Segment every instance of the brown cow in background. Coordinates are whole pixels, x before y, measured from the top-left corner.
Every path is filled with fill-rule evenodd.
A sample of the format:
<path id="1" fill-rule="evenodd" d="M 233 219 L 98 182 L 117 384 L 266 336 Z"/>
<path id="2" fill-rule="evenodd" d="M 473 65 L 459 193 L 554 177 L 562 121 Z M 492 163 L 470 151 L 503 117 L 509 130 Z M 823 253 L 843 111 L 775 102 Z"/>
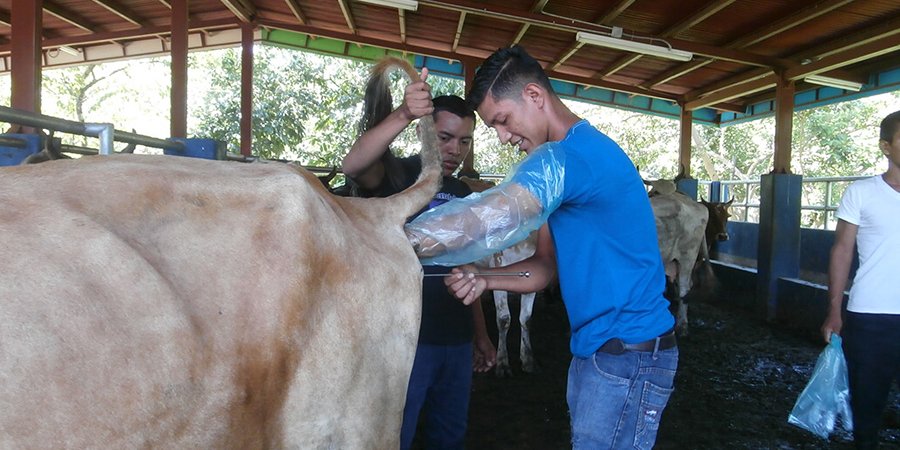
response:
<path id="1" fill-rule="evenodd" d="M 422 175 L 411 189 L 385 199 L 342 198 L 330 195 L 314 175 L 286 164 L 245 164 L 168 156 L 112 155 L 0 169 L 0 368 L 0 448 L 287 448 L 396 449 L 408 379 L 415 352 L 421 309 L 421 267 L 401 226 L 433 197 L 440 179 L 439 158 L 431 116 L 421 118 L 425 139 Z"/>

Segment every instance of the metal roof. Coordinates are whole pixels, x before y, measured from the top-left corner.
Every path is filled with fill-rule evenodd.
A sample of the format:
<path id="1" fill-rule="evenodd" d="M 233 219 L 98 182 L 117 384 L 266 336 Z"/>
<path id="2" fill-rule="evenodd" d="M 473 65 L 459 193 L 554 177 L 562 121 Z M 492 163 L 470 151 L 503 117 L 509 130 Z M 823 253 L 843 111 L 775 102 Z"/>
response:
<path id="1" fill-rule="evenodd" d="M 251 23 L 267 36 L 274 30 L 393 50 L 475 65 L 495 49 L 519 42 L 546 67 L 547 73 L 575 96 L 621 96 L 628 104 L 638 99 L 649 104 L 649 111 L 670 115 L 681 106 L 694 111 L 711 111 L 718 118 L 701 120 L 717 123 L 723 117 L 736 118 L 772 100 L 779 75 L 796 82 L 798 92 L 815 87 L 803 79 L 816 74 L 862 83 L 865 89 L 900 89 L 900 82 L 892 75 L 900 66 L 900 1 L 894 0 L 463 0 L 419 0 L 415 11 L 350 0 L 189 0 L 191 48 L 235 45 L 241 39 L 226 38 L 244 23 Z M 111 59 L 107 50 L 102 57 L 92 49 L 118 49 L 118 58 L 165 52 L 172 12 L 169 0 L 43 0 L 43 42 L 46 66 L 55 58 L 71 63 Z M 577 42 L 577 32 L 608 35 L 621 31 L 623 39 L 693 52 L 692 60 L 684 62 Z M 0 57 L 0 70 L 8 69 L 11 36 L 10 17 L 13 0 L 0 0 Z M 59 54 L 62 45 L 79 51 L 73 56 Z M 654 111 L 653 101 L 661 102 L 660 111 Z"/>

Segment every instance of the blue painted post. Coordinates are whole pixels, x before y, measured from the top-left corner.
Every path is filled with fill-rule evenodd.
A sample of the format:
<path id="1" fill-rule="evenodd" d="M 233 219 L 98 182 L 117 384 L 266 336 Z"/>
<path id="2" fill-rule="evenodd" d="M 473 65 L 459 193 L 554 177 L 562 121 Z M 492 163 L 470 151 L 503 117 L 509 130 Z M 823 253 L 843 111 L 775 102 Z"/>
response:
<path id="1" fill-rule="evenodd" d="M 184 150 L 172 149 L 164 149 L 164 155 L 183 156 L 215 160 L 224 160 L 226 156 L 224 143 L 213 139 L 195 138 L 171 138 L 170 140 L 184 143 Z"/>
<path id="2" fill-rule="evenodd" d="M 710 184 L 710 189 L 708 195 L 708 202 L 721 202 L 721 181 L 712 181 Z"/>
<path id="3" fill-rule="evenodd" d="M 769 321 L 778 317 L 778 277 L 796 278 L 799 274 L 800 252 L 800 210 L 802 175 L 773 173 L 761 176 L 759 239 L 757 262 L 757 297 L 760 307 Z"/>
<path id="4" fill-rule="evenodd" d="M 698 194 L 698 180 L 694 179 L 682 179 L 677 182 L 677 190 L 690 197 L 694 199 L 698 199 L 697 192 Z"/>
<path id="5" fill-rule="evenodd" d="M 0 140 L 4 140 L 10 142 L 7 144 L 0 143 L 0 166 L 13 166 L 21 164 L 22 161 L 32 154 L 40 152 L 42 148 L 42 136 L 37 134 L 0 134 Z"/>

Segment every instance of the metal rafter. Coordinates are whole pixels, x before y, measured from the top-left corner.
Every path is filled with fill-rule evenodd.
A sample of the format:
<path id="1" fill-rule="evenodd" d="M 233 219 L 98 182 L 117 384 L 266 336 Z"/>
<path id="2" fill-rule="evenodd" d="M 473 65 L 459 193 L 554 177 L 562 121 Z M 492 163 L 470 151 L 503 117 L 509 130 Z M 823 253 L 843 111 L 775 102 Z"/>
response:
<path id="1" fill-rule="evenodd" d="M 466 18 L 467 14 L 464 10 L 460 15 L 454 39 L 451 49 L 454 53 L 457 49 L 464 25 Z"/>
<path id="2" fill-rule="evenodd" d="M 76 27 L 88 32 L 94 32 L 94 26 L 90 24 L 66 10 L 55 4 L 45 0 L 43 3 L 43 11 L 52 15 Z"/>
<path id="3" fill-rule="evenodd" d="M 108 10 L 123 19 L 139 27 L 146 26 L 143 20 L 133 13 L 129 11 L 121 5 L 112 0 L 92 0 L 97 4 Z"/>
<path id="4" fill-rule="evenodd" d="M 303 26 L 308 24 L 308 20 L 301 8 L 297 0 L 285 0 L 288 6 L 293 14 Z"/>
<path id="5" fill-rule="evenodd" d="M 159 2 L 168 8 L 171 9 L 171 3 L 167 0 L 159 0 Z"/>
<path id="6" fill-rule="evenodd" d="M 253 4 L 251 0 L 220 0 L 241 22 L 252 22 L 256 17 L 257 13 L 255 5 Z"/>
<path id="7" fill-rule="evenodd" d="M 593 21 L 594 23 L 608 25 L 617 17 L 629 7 L 633 4 L 635 0 L 623 0 L 618 4 L 616 5 L 605 14 L 599 17 Z"/>
<path id="8" fill-rule="evenodd" d="M 579 49 L 585 45 L 583 42 L 575 41 L 563 54 L 559 59 L 548 68 L 548 71 L 555 71 L 559 67 L 567 60 L 576 53 Z"/>
<path id="9" fill-rule="evenodd" d="M 405 14 L 405 10 L 401 8 L 398 8 L 399 23 L 400 31 L 401 43 L 406 43 L 406 27 Z"/>
<path id="10" fill-rule="evenodd" d="M 640 59 L 644 55 L 631 53 L 622 56 L 603 71 L 600 77 L 603 78 L 607 77 L 617 72 L 623 68 Z"/>
<path id="11" fill-rule="evenodd" d="M 530 27 L 530 25 L 526 23 L 521 25 L 517 33 L 512 42 L 513 45 L 518 44 L 519 42 Z M 533 5 L 530 12 L 537 13 L 541 13 L 549 0 L 537 0 Z"/>
<path id="12" fill-rule="evenodd" d="M 356 35 L 357 31 L 349 5 L 346 0 L 338 0 L 338 2 L 348 27 L 352 34 Z"/>

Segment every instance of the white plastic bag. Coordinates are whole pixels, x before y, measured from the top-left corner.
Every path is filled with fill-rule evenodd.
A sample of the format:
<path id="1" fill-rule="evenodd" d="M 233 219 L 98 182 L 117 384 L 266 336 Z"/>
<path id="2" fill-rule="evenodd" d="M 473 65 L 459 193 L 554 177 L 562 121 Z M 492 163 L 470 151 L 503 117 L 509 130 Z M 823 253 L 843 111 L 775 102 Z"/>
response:
<path id="1" fill-rule="evenodd" d="M 833 430 L 838 417 L 840 417 L 843 428 L 849 432 L 853 430 L 852 417 L 849 402 L 849 389 L 846 363 L 841 345 L 841 337 L 836 334 L 832 334 L 829 345 L 821 352 L 809 382 L 798 398 L 788 418 L 788 422 L 811 432 L 826 440 Z"/>

